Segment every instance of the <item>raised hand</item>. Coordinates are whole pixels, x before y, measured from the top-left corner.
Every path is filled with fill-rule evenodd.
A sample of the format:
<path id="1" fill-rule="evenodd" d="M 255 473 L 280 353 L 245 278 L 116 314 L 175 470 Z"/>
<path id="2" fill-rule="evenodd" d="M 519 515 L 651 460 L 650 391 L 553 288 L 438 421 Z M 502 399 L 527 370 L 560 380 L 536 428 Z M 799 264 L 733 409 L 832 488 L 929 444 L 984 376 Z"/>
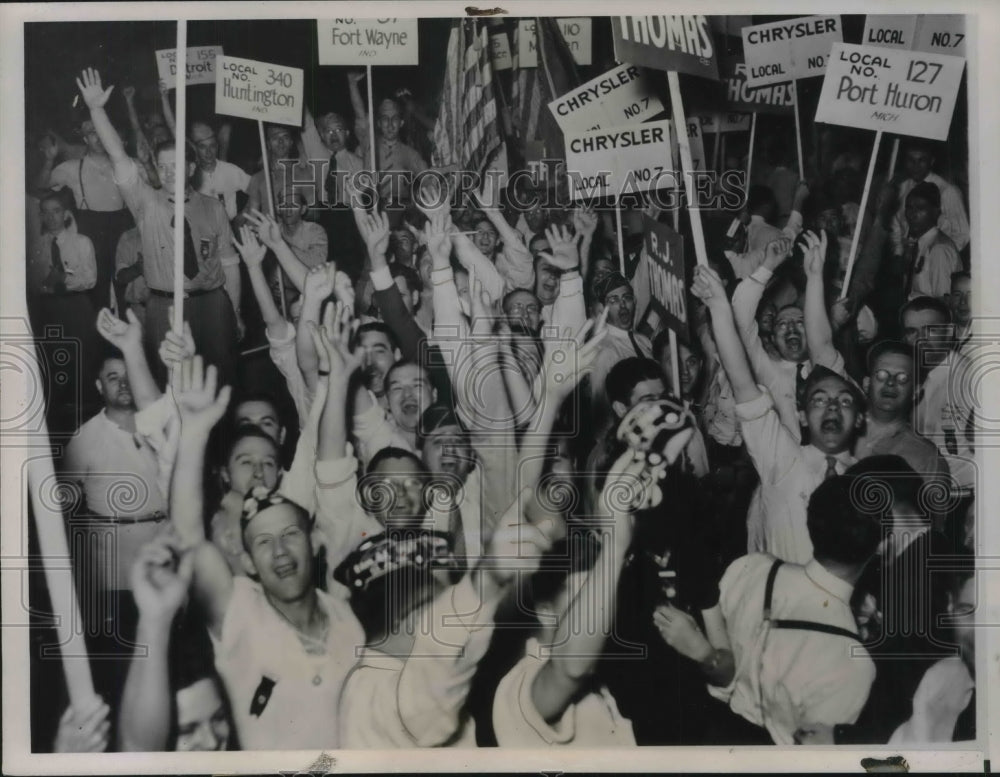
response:
<path id="1" fill-rule="evenodd" d="M 240 227 L 240 239 L 238 242 L 234 237 L 233 242 L 248 269 L 260 267 L 266 255 L 267 249 L 260 241 L 256 233 L 248 225 L 244 224 Z"/>
<path id="2" fill-rule="evenodd" d="M 217 370 L 214 365 L 209 365 L 206 371 L 201 356 L 197 355 L 191 359 L 183 362 L 171 372 L 171 385 L 181 422 L 181 436 L 196 435 L 203 435 L 206 439 L 211 430 L 225 414 L 231 395 L 231 387 L 226 386 L 217 392 Z"/>
<path id="3" fill-rule="evenodd" d="M 142 340 L 143 332 L 141 323 L 130 308 L 125 312 L 129 322 L 123 321 L 112 313 L 109 309 L 103 308 L 98 315 L 96 325 L 99 334 L 108 342 L 123 352 L 142 348 Z"/>
<path id="4" fill-rule="evenodd" d="M 723 283 L 715 270 L 705 265 L 698 265 L 695 270 L 694 277 L 691 288 L 693 294 L 702 301 L 710 310 L 722 306 L 729 307 L 729 302 Z"/>
<path id="5" fill-rule="evenodd" d="M 475 278 L 474 272 L 470 270 L 470 303 L 472 318 L 472 337 L 492 337 L 493 321 L 493 308 L 494 302 L 491 296 L 479 280 Z"/>
<path id="6" fill-rule="evenodd" d="M 284 242 L 280 225 L 269 215 L 256 210 L 250 210 L 245 215 L 245 219 L 255 227 L 261 241 L 268 247 L 275 251 Z"/>
<path id="7" fill-rule="evenodd" d="M 578 237 L 583 238 L 593 235 L 596 230 L 598 223 L 598 217 L 592 208 L 578 208 L 573 211 L 572 219 L 574 228 Z"/>
<path id="8" fill-rule="evenodd" d="M 448 192 L 444 183 L 435 176 L 427 176 L 413 196 L 416 206 L 429 217 L 433 214 L 448 213 L 450 209 Z"/>
<path id="9" fill-rule="evenodd" d="M 306 273 L 303 285 L 303 292 L 304 302 L 317 302 L 328 298 L 334 291 L 336 275 L 335 265 L 323 264 L 312 268 Z"/>
<path id="10" fill-rule="evenodd" d="M 525 575 L 530 575 L 537 569 L 540 558 L 551 545 L 549 538 L 541 529 L 532 524 L 523 522 L 524 506 L 529 503 L 533 496 L 534 490 L 528 486 L 520 492 L 516 501 L 501 518 L 485 550 L 482 562 L 483 567 L 495 585 L 502 587 L 511 581 L 519 572 Z"/>
<path id="11" fill-rule="evenodd" d="M 821 229 L 819 238 L 813 231 L 806 231 L 803 235 L 806 245 L 804 260 L 804 268 L 808 277 L 822 277 L 828 243 L 826 231 Z"/>
<path id="12" fill-rule="evenodd" d="M 179 554 L 175 546 L 177 542 L 168 536 L 160 536 L 141 548 L 131 570 L 130 581 L 136 604 L 141 616 L 155 621 L 163 625 L 169 625 L 185 600 L 192 577 L 194 556 L 189 553 Z"/>
<path id="13" fill-rule="evenodd" d="M 431 214 L 424 228 L 424 240 L 433 259 L 435 268 L 447 266 L 450 261 L 452 242 L 451 234 L 453 227 L 449 213 L 445 211 Z"/>
<path id="14" fill-rule="evenodd" d="M 383 212 L 378 212 L 374 214 L 367 214 L 362 211 L 356 214 L 356 219 L 367 249 L 369 257 L 374 265 L 385 263 L 385 258 L 389 243 L 390 229 L 389 220 L 387 214 Z"/>
<path id="15" fill-rule="evenodd" d="M 349 84 L 357 86 L 361 81 L 365 79 L 367 73 L 363 70 L 353 70 L 348 72 L 347 76 L 348 78 Z"/>
<path id="16" fill-rule="evenodd" d="M 580 233 L 573 235 L 568 228 L 558 225 L 551 225 L 546 230 L 546 236 L 550 244 L 551 252 L 542 254 L 550 263 L 565 271 L 578 269 L 580 264 L 579 245 L 583 237 Z"/>
<path id="17" fill-rule="evenodd" d="M 334 275 L 334 294 L 336 299 L 348 310 L 350 315 L 353 316 L 355 304 L 355 293 L 354 286 L 349 276 L 344 272 L 339 270 L 335 270 Z M 330 265 L 335 267 L 335 263 Z"/>
<path id="18" fill-rule="evenodd" d="M 101 697 L 95 695 L 89 704 L 78 712 L 72 706 L 68 707 L 60 720 L 53 749 L 57 753 L 94 753 L 106 751 L 108 745 L 110 728 L 108 717 L 111 709 Z"/>
<path id="19" fill-rule="evenodd" d="M 559 338 L 546 337 L 542 368 L 536 380 L 536 391 L 541 390 L 544 396 L 558 405 L 570 394 L 583 377 L 591 372 L 594 366 L 600 345 L 607 333 L 606 323 L 608 312 L 606 307 L 597 319 L 589 319 L 572 338 Z M 585 342 L 587 335 L 593 328 L 594 334 L 589 340 Z"/>
<path id="20" fill-rule="evenodd" d="M 125 86 L 122 93 L 125 100 L 129 103 L 133 102 L 136 92 L 135 87 L 131 86 Z"/>
<path id="21" fill-rule="evenodd" d="M 328 372 L 331 379 L 346 383 L 357 369 L 363 365 L 363 350 L 352 351 L 350 345 L 353 333 L 356 329 L 356 322 L 351 318 L 350 309 L 338 302 L 328 304 L 324 310 L 322 327 L 310 322 L 310 331 L 320 362 L 320 369 Z"/>
<path id="22" fill-rule="evenodd" d="M 75 80 L 86 105 L 92 110 L 103 108 L 107 102 L 114 88 L 113 85 L 104 90 L 98 70 L 92 68 L 87 68 L 81 72 L 81 77 Z"/>
<path id="23" fill-rule="evenodd" d="M 765 247 L 765 257 L 763 265 L 773 271 L 785 261 L 791 253 L 793 242 L 788 238 L 781 238 L 771 242 Z"/>

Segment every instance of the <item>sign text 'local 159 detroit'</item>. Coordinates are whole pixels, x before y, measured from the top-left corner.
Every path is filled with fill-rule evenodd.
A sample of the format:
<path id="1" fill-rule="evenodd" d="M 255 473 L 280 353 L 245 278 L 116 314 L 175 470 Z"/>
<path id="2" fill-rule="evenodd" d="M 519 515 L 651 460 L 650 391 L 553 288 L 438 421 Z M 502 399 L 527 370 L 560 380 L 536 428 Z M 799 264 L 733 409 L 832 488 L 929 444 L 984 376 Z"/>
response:
<path id="1" fill-rule="evenodd" d="M 387 18 L 381 19 L 341 18 L 337 19 L 321 19 L 317 21 L 318 37 L 318 60 L 320 65 L 419 65 L 418 24 L 416 19 Z"/>
<path id="2" fill-rule="evenodd" d="M 816 121 L 940 140 L 947 138 L 964 66 L 964 58 L 935 54 L 836 43 L 833 48 L 816 115 Z"/>
<path id="3" fill-rule="evenodd" d="M 572 198 L 617 196 L 625 192 L 646 191 L 675 185 L 672 169 L 670 142 L 670 121 L 664 120 L 643 124 L 603 129 L 566 136 L 567 171 Z"/>

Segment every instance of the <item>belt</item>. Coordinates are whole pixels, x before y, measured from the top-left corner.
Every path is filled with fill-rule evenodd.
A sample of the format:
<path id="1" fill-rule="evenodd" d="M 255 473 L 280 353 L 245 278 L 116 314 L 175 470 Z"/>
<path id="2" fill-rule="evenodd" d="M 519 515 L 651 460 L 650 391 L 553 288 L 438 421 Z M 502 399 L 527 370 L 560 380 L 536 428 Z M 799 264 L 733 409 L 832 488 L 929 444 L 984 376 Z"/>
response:
<path id="1" fill-rule="evenodd" d="M 205 295 L 220 290 L 222 287 L 216 287 L 211 289 L 205 289 L 185 291 L 183 293 L 183 298 L 191 298 Z M 173 291 L 163 291 L 150 288 L 149 291 L 152 295 L 171 298 L 175 295 Z"/>
<path id="2" fill-rule="evenodd" d="M 135 516 L 118 516 L 90 515 L 82 516 L 90 523 L 115 524 L 135 524 L 157 522 L 166 520 L 170 517 L 165 513 L 161 511 L 156 511 L 145 515 Z"/>

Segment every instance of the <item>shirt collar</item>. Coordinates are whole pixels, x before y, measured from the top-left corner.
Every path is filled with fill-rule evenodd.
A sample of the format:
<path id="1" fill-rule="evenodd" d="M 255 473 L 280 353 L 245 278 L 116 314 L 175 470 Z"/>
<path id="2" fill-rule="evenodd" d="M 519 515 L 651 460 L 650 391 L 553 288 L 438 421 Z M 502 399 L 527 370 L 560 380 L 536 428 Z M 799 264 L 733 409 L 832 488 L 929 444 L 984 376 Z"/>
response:
<path id="1" fill-rule="evenodd" d="M 824 471 L 825 471 L 827 456 L 833 456 L 836 460 L 845 470 L 855 463 L 855 459 L 849 450 L 845 450 L 835 454 L 828 454 L 811 444 L 804 447 L 807 456 L 811 457 L 818 467 L 821 464 Z"/>
<path id="2" fill-rule="evenodd" d="M 805 574 L 813 584 L 827 591 L 846 603 L 850 601 L 854 587 L 846 581 L 832 574 L 815 559 L 811 559 L 805 566 Z"/>
<path id="3" fill-rule="evenodd" d="M 933 227 L 917 239 L 918 253 L 921 254 L 925 253 L 937 237 L 939 231 L 937 227 Z"/>

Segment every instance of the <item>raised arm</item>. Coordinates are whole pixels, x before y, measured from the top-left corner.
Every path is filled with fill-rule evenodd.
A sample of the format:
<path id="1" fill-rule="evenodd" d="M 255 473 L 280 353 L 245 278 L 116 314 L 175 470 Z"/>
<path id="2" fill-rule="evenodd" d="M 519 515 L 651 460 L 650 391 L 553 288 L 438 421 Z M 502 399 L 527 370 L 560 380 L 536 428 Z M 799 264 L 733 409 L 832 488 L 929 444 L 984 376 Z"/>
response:
<path id="1" fill-rule="evenodd" d="M 590 256 L 594 235 L 599 223 L 596 213 L 590 208 L 577 208 L 573 214 L 573 223 L 576 234 L 580 238 L 579 249 L 579 255 L 580 265 L 579 274 L 585 278 L 589 275 Z"/>
<path id="2" fill-rule="evenodd" d="M 322 265 L 309 270 L 305 277 L 302 298 L 302 307 L 296 333 L 296 357 L 308 390 L 315 392 L 319 365 L 318 356 L 309 324 L 319 324 L 323 303 L 333 293 L 335 278 L 335 268 L 331 265 Z"/>
<path id="3" fill-rule="evenodd" d="M 130 308 L 125 312 L 129 322 L 123 322 L 108 309 L 104 308 L 98 314 L 96 325 L 98 333 L 108 342 L 122 352 L 130 386 L 137 409 L 141 411 L 156 402 L 162 395 L 151 372 L 144 350 L 142 326 L 135 314 Z"/>
<path id="4" fill-rule="evenodd" d="M 271 249 L 277 259 L 279 264 L 298 291 L 303 292 L 306 274 L 310 269 L 296 257 L 283 238 L 280 226 L 272 217 L 260 211 L 251 209 L 244 213 L 245 220 L 257 228 L 260 240 L 266 247 Z"/>
<path id="5" fill-rule="evenodd" d="M 160 81 L 159 88 L 163 113 L 165 122 L 172 136 L 176 139 L 177 135 L 174 116 L 169 97 L 169 91 L 164 82 Z"/>
<path id="6" fill-rule="evenodd" d="M 350 100 L 355 118 L 355 131 L 359 144 L 360 155 L 364 157 L 364 151 L 367 150 L 369 161 L 373 156 L 373 150 L 369 148 L 367 124 L 370 119 L 367 114 L 366 103 L 361 96 L 359 84 L 366 76 L 365 71 L 349 71 L 347 75 Z"/>
<path id="7" fill-rule="evenodd" d="M 151 542 L 141 549 L 131 571 L 131 587 L 139 614 L 136 642 L 137 648 L 129 665 L 118 718 L 118 750 L 124 752 L 159 752 L 167 749 L 172 723 L 174 705 L 171 691 L 169 657 L 171 627 L 177 612 L 185 600 L 194 571 L 194 555 L 189 552 L 181 555 L 179 565 L 168 542 L 160 540 Z"/>
<path id="8" fill-rule="evenodd" d="M 245 224 L 240 227 L 240 241 L 234 240 L 234 244 L 243 259 L 251 285 L 269 336 L 276 339 L 284 336 L 288 323 L 283 317 L 275 304 L 262 269 L 262 263 L 267 251 L 249 227 Z"/>
<path id="9" fill-rule="evenodd" d="M 81 77 L 76 82 L 86 105 L 88 106 L 95 130 L 113 163 L 116 177 L 123 180 L 127 175 L 131 161 L 126 152 L 120 137 L 114 128 L 104 108 L 115 86 L 103 88 L 97 69 L 89 68 L 81 72 Z"/>
<path id="10" fill-rule="evenodd" d="M 180 547 L 195 554 L 194 587 L 196 597 L 204 609 L 209 629 L 215 637 L 220 637 L 223 618 L 232 594 L 233 584 L 230 568 L 218 549 L 206 540 L 203 487 L 205 456 L 211 430 L 224 415 L 231 395 L 230 386 L 223 387 L 216 396 L 217 372 L 213 364 L 204 369 L 202 357 L 196 356 L 174 368 L 171 375 L 171 385 L 181 423 L 178 453 L 170 488 L 170 507 L 171 521 L 179 539 Z"/>
<path id="11" fill-rule="evenodd" d="M 692 293 L 706 304 L 711 314 L 713 332 L 721 363 L 727 374 L 737 403 L 747 402 L 759 396 L 761 392 L 756 383 L 745 351 L 736 328 L 732 309 L 726 295 L 724 287 L 717 273 L 707 266 L 700 266 L 696 268 L 694 281 L 692 285 Z"/>
<path id="12" fill-rule="evenodd" d="M 833 332 L 827 311 L 823 275 L 823 271 L 828 243 L 826 232 L 821 230 L 821 238 L 811 231 L 805 233 L 806 249 L 804 265 L 807 278 L 804 311 L 805 332 L 810 359 L 814 365 L 822 365 L 833 369 L 839 357 L 833 342 Z"/>

